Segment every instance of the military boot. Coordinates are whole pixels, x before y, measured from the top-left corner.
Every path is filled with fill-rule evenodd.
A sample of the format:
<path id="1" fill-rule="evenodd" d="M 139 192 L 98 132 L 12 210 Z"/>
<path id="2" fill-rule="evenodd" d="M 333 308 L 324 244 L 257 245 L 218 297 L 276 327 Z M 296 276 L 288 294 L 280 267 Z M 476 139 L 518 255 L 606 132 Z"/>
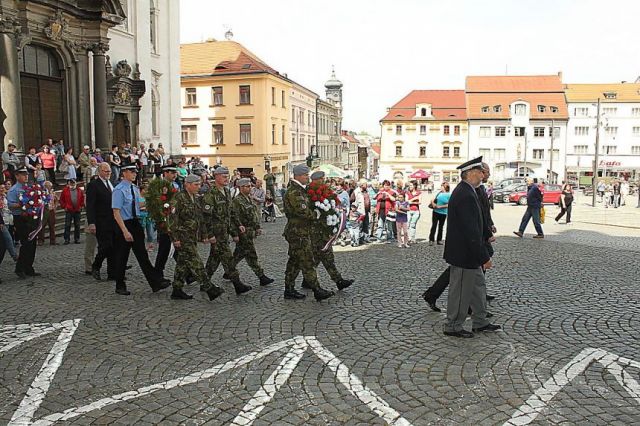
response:
<path id="1" fill-rule="evenodd" d="M 270 278 L 265 275 L 263 275 L 258 279 L 260 280 L 260 284 L 261 286 L 265 286 L 274 282 L 274 279 Z"/>
<path id="2" fill-rule="evenodd" d="M 314 298 L 318 301 L 320 301 L 326 299 L 335 295 L 334 291 L 329 291 L 324 289 L 319 286 L 314 290 Z"/>
<path id="3" fill-rule="evenodd" d="M 301 286 L 302 288 L 309 289 L 313 289 L 313 288 L 309 283 L 309 282 L 304 279 L 303 280 Z"/>
<path id="4" fill-rule="evenodd" d="M 284 295 L 284 299 L 296 300 L 300 300 L 306 298 L 306 294 L 301 293 L 294 289 L 290 289 L 292 290 L 285 290 Z"/>
<path id="5" fill-rule="evenodd" d="M 243 283 L 238 279 L 234 281 L 233 282 L 234 287 L 237 295 L 243 294 L 251 290 L 253 288 L 252 287 Z"/>
<path id="6" fill-rule="evenodd" d="M 226 273 L 228 272 L 224 272 L 223 275 L 223 279 L 230 280 L 231 280 L 230 276 Z"/>
<path id="7" fill-rule="evenodd" d="M 213 285 L 207 290 L 206 291 L 208 296 L 210 300 L 211 302 L 225 292 L 223 289 L 215 285 Z"/>
<path id="8" fill-rule="evenodd" d="M 188 300 L 193 299 L 193 296 L 186 293 L 181 289 L 183 288 L 176 288 L 174 287 L 171 295 L 171 299 L 180 300 Z"/>
<path id="9" fill-rule="evenodd" d="M 355 280 L 353 279 L 346 279 L 342 278 L 336 283 L 338 290 L 342 290 L 350 286 L 354 283 Z"/>

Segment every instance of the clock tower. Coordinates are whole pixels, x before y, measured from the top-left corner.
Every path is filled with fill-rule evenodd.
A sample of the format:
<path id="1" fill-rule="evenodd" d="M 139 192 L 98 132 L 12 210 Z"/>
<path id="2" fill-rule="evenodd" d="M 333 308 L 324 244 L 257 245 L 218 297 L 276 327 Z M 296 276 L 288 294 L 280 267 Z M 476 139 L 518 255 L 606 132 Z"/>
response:
<path id="1" fill-rule="evenodd" d="M 332 73 L 330 79 L 325 83 L 326 93 L 327 100 L 335 106 L 341 110 L 342 110 L 342 88 L 343 84 L 336 77 L 335 70 L 332 66 Z"/>

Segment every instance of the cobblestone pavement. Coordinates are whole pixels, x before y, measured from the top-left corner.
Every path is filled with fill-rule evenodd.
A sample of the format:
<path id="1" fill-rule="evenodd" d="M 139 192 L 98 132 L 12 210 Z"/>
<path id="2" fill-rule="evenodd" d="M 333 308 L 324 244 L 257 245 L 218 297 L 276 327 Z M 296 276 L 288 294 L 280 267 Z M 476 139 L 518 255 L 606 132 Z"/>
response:
<path id="1" fill-rule="evenodd" d="M 498 297 L 489 307 L 505 331 L 466 339 L 447 338 L 441 333 L 444 315 L 428 311 L 419 294 L 443 270 L 442 247 L 421 243 L 406 250 L 385 244 L 338 248 L 335 257 L 345 276 L 357 278 L 355 284 L 325 302 L 284 300 L 282 296 L 286 246 L 281 236 L 283 221 L 265 225 L 267 235 L 259 239 L 258 249 L 268 273 L 278 281 L 262 289 L 246 265 L 241 264 L 241 277 L 255 288 L 246 295 L 236 297 L 229 282 L 222 283 L 228 292 L 211 303 L 193 285 L 186 290 L 197 295 L 193 301 L 171 301 L 167 291 L 151 294 L 136 264 L 128 274 L 132 297 L 115 296 L 113 283 L 99 283 L 82 273 L 82 245 L 38 249 L 36 268 L 44 277 L 22 282 L 15 279 L 11 258 L 0 265 L 3 295 L 0 302 L 0 423 L 61 422 L 68 424 L 332 424 L 551 424 L 640 424 L 640 291 L 638 286 L 640 231 L 583 224 L 545 226 L 546 240 L 518 239 L 513 236 L 523 208 L 499 204 L 494 212 L 500 233 L 497 245 L 496 268 L 487 274 L 489 291 Z M 419 235 L 424 237 L 431 220 L 426 214 L 419 225 Z M 324 270 L 319 274 L 324 287 L 333 287 Z M 219 271 L 215 281 L 223 282 Z"/>

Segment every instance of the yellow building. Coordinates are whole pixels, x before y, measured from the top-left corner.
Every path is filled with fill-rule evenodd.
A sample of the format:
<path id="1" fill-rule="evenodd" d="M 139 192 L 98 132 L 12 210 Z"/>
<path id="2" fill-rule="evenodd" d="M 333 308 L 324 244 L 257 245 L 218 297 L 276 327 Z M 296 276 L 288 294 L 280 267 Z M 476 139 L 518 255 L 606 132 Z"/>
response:
<path id="1" fill-rule="evenodd" d="M 246 175 L 252 171 L 261 178 L 270 166 L 280 182 L 286 182 L 289 157 L 289 96 L 292 86 L 292 82 L 265 63 L 239 43 L 230 40 L 220 41 L 211 40 L 206 42 L 181 45 L 182 148 L 182 154 L 188 158 L 194 156 L 199 157 L 208 165 L 222 164 L 231 170 L 237 169 Z"/>

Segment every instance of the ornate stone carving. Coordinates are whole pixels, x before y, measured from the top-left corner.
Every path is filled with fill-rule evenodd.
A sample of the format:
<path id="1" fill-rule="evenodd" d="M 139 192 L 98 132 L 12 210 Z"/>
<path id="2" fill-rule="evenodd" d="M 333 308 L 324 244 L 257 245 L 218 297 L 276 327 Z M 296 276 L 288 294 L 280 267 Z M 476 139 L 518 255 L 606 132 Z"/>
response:
<path id="1" fill-rule="evenodd" d="M 55 16 L 49 19 L 49 23 L 47 27 L 45 27 L 44 32 L 47 37 L 52 40 L 57 41 L 62 39 L 66 30 L 68 24 L 61 10 L 57 10 Z"/>
<path id="2" fill-rule="evenodd" d="M 78 54 L 85 54 L 90 50 L 92 49 L 93 44 L 88 42 L 79 42 L 81 41 L 66 39 L 65 43 L 69 49 L 73 51 L 73 53 Z"/>
<path id="3" fill-rule="evenodd" d="M 0 16 L 0 33 L 10 33 L 16 34 L 20 32 L 21 27 L 18 20 L 6 15 L 4 16 Z"/>
<path id="4" fill-rule="evenodd" d="M 114 100 L 115 104 L 120 105 L 130 105 L 132 100 L 130 87 L 124 84 L 117 84 L 117 91 L 114 96 Z"/>
<path id="5" fill-rule="evenodd" d="M 132 69 L 130 65 L 129 66 L 126 60 L 122 60 L 117 63 L 115 71 L 115 75 L 118 77 L 126 77 L 128 78 L 131 73 Z"/>
<path id="6" fill-rule="evenodd" d="M 113 70 L 113 68 L 110 62 L 110 56 L 108 55 L 106 55 L 105 61 L 105 65 L 107 78 L 111 78 L 114 77 Z"/>
<path id="7" fill-rule="evenodd" d="M 93 53 L 95 55 L 105 55 L 106 53 L 109 49 L 109 45 L 106 43 L 100 42 L 96 42 L 98 43 L 94 43 L 90 44 L 90 49 Z"/>
<path id="8" fill-rule="evenodd" d="M 140 80 L 141 72 L 140 74 L 139 63 L 135 63 L 134 66 L 134 70 L 132 76 L 133 79 L 136 80 Z"/>

